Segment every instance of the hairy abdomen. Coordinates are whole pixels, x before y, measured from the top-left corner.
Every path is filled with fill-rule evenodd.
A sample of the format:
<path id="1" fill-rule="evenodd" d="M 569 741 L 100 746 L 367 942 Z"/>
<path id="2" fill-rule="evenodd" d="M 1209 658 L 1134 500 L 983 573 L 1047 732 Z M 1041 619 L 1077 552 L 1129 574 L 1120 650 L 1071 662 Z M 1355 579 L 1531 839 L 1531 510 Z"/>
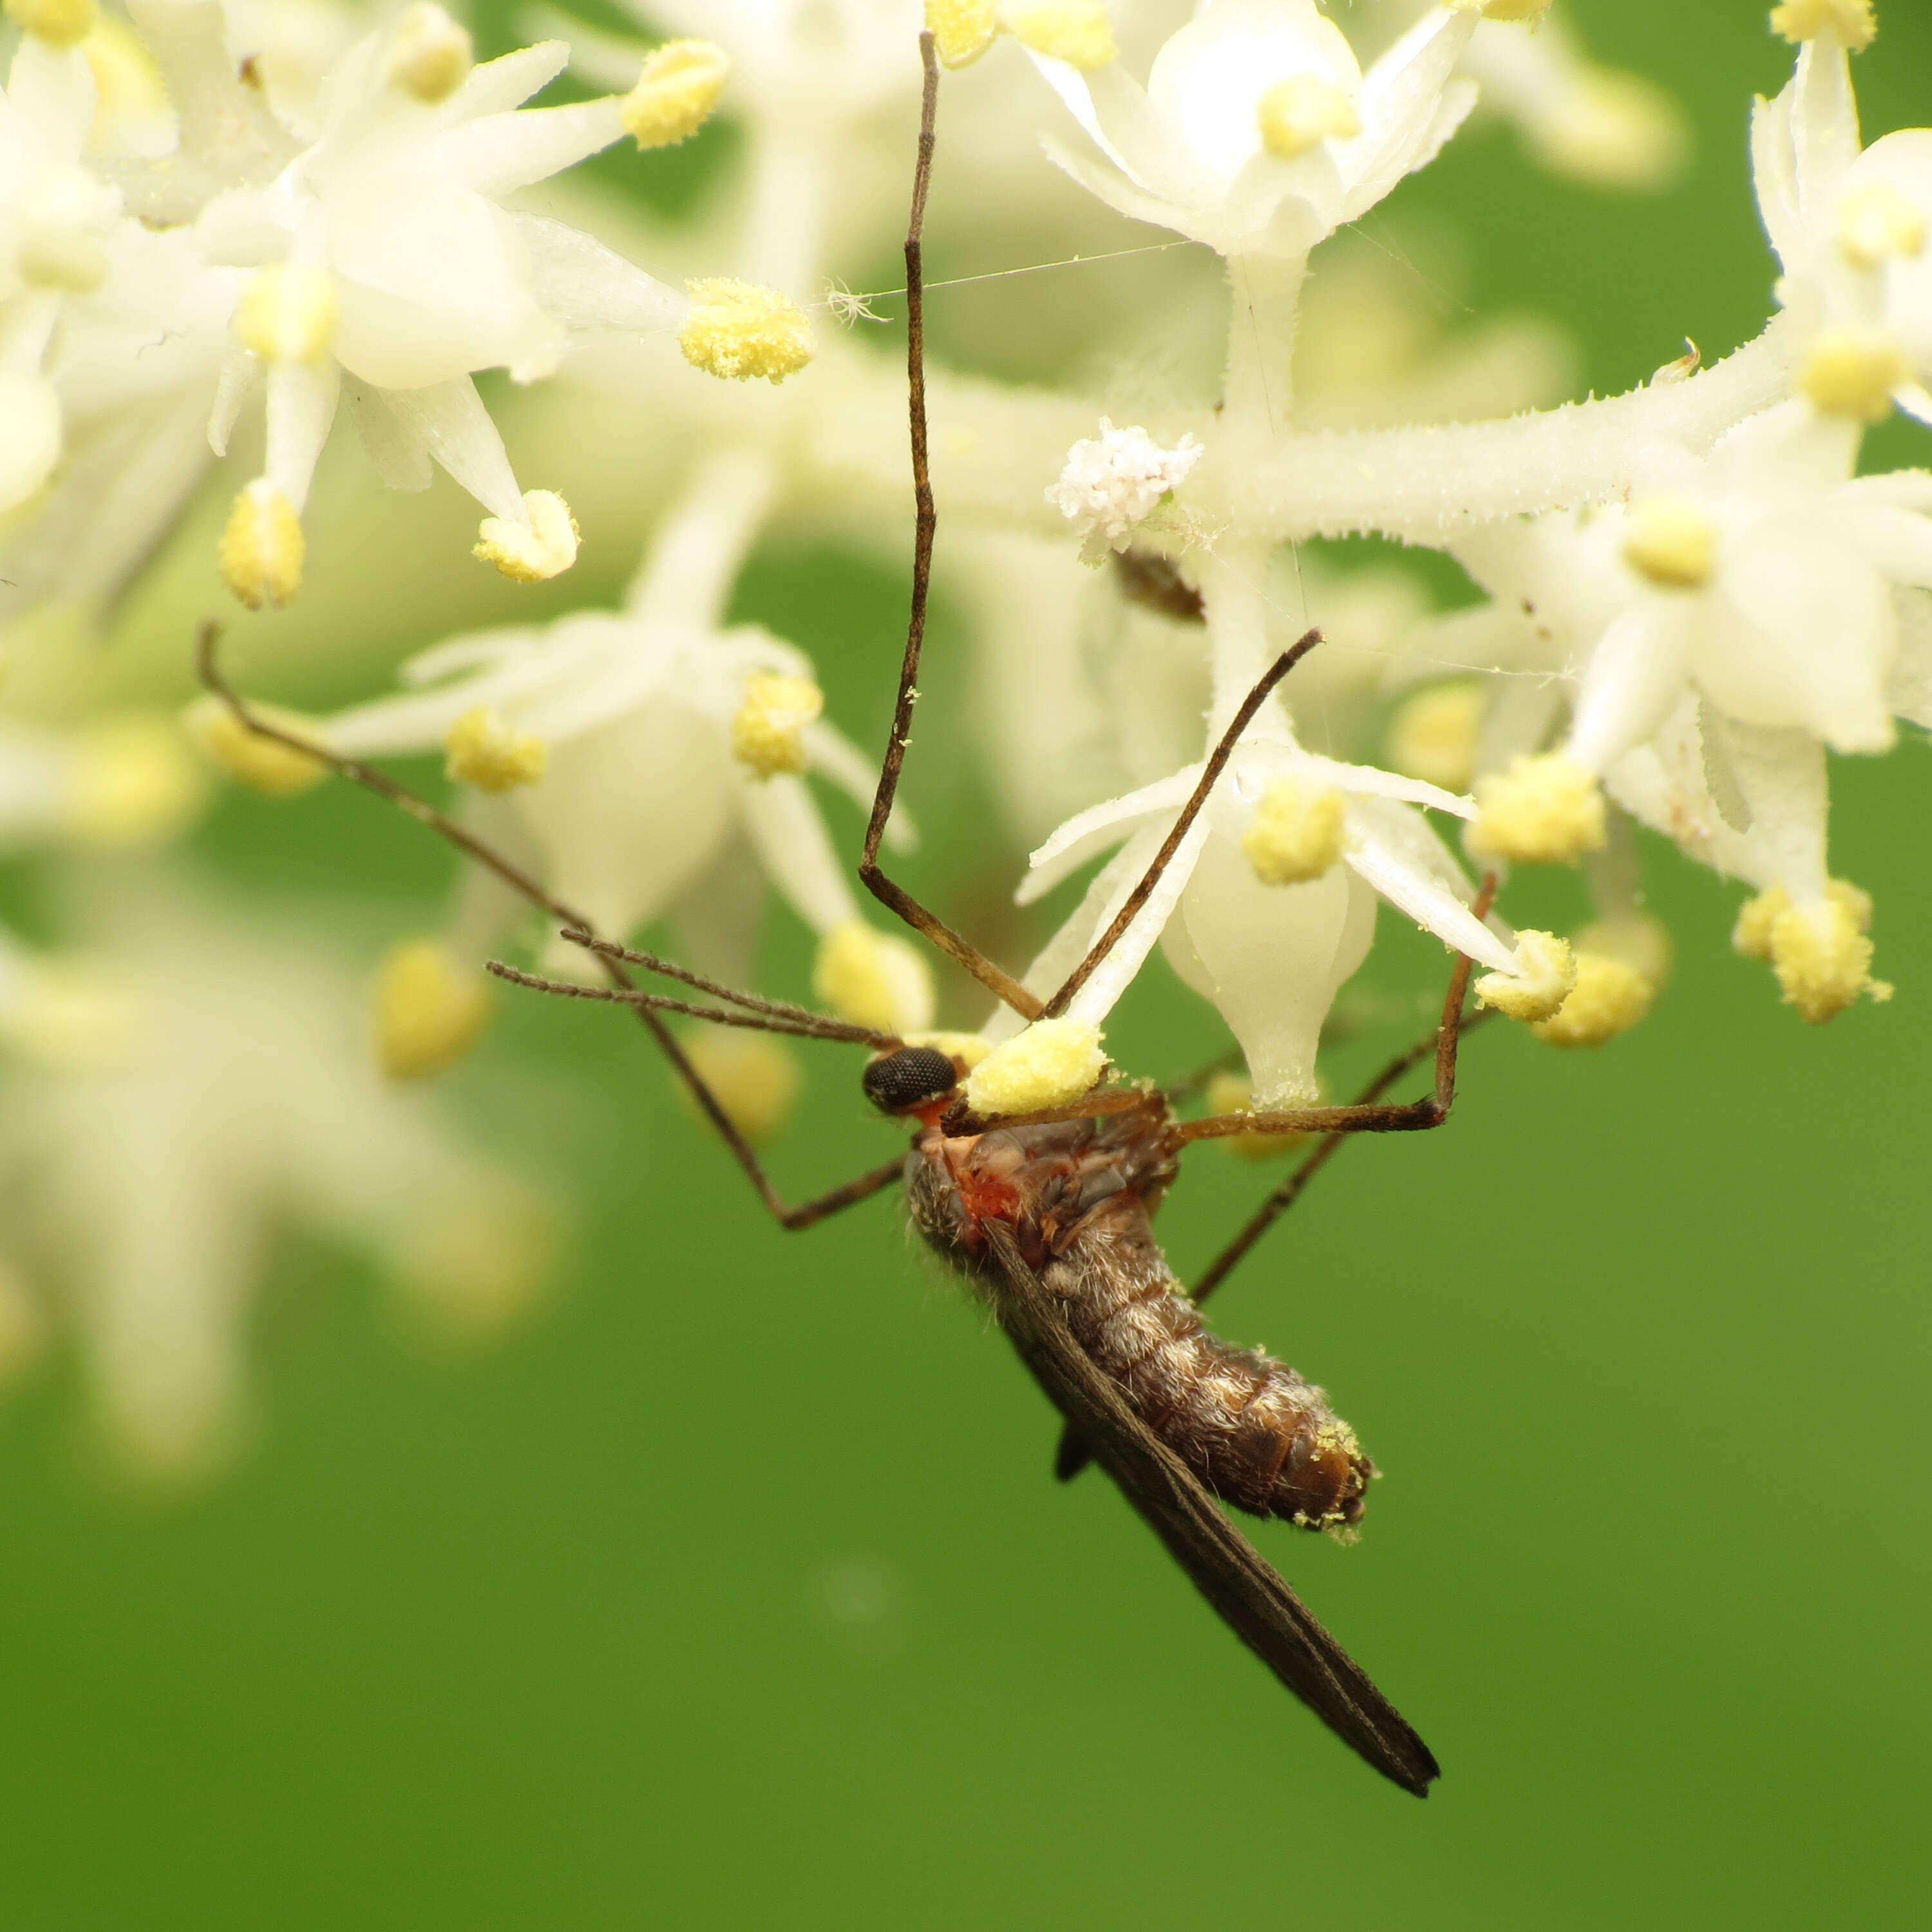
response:
<path id="1" fill-rule="evenodd" d="M 1364 1514 L 1364 1490 L 1374 1471 L 1350 1428 L 1330 1410 L 1322 1390 L 1262 1351 L 1238 1349 L 1208 1331 L 1150 1238 L 1130 1227 L 1135 1203 L 1122 1202 L 1123 1212 L 1091 1225 L 1039 1271 L 1083 1350 L 1122 1390 L 1148 1426 L 1184 1460 L 1213 1493 L 1246 1510 L 1325 1528 L 1354 1524 Z"/>

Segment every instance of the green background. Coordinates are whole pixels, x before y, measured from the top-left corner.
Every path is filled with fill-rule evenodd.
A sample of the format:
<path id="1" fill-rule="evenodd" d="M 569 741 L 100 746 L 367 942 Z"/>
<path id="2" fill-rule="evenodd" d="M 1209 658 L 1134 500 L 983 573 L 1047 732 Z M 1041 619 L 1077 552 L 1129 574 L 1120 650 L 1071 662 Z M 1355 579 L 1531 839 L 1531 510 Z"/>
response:
<path id="1" fill-rule="evenodd" d="M 1840 765 L 1834 853 L 1878 900 L 1880 964 L 1899 998 L 1811 1032 L 1724 943 L 1736 893 L 1652 848 L 1653 904 L 1678 938 L 1678 975 L 1652 1021 L 1601 1055 L 1563 1058 L 1501 1028 L 1474 1040 L 1450 1130 L 1351 1150 L 1226 1292 L 1220 1318 L 1323 1381 L 1389 1474 L 1354 1550 L 1264 1527 L 1258 1538 L 1432 1744 L 1446 1774 L 1425 1805 L 1382 1784 L 1335 1744 L 1228 1638 L 1100 1480 L 1056 1487 L 1044 1406 L 984 1320 L 915 1256 L 890 1196 L 803 1238 L 770 1228 L 613 1015 L 515 1004 L 471 1080 L 540 1066 L 517 1126 L 589 1202 L 573 1280 L 542 1322 L 494 1355 L 452 1364 L 406 1346 L 375 1283 L 341 1254 L 290 1241 L 259 1321 L 265 1424 L 254 1457 L 208 1492 L 161 1504 L 118 1491 L 76 1452 L 76 1394 L 58 1372 L 0 1413 L 0 1922 L 14 1928 L 820 1927 L 1609 1928 L 1910 1923 L 1927 1898 L 1925 1092 L 1932 1060 L 1932 892 L 1922 853 L 1928 772 L 1916 738 L 1882 763 Z M 1507 132 L 1474 132 L 1397 199 L 1406 219 L 1455 221 L 1476 304 L 1540 307 L 1576 332 L 1598 393 L 1640 380 L 1688 334 L 1715 352 L 1755 332 L 1772 274 L 1748 205 L 1744 111 L 1789 70 L 1757 4 L 1593 4 L 1574 9 L 1598 52 L 1660 78 L 1691 106 L 1701 142 L 1694 178 L 1663 200 L 1600 197 L 1530 172 Z M 282 809 L 226 801 L 204 843 L 267 906 L 302 873 L 320 891 L 434 907 L 448 868 L 368 800 L 332 789 Z M 821 654 L 835 707 L 868 742 L 880 734 L 902 584 L 845 559 L 776 554 L 760 562 L 741 601 Z M 776 1167 L 799 1194 L 881 1159 L 891 1144 L 830 1048 Z M 1932 22 L 1898 4 L 1858 72 L 1869 134 L 1932 118 Z M 1190 1166 L 1165 1222 L 1176 1266 L 1196 1270 L 1267 1181 L 1217 1152 Z M 1177 1074 L 1213 1039 L 1202 1016 L 1150 978 L 1118 1036 L 1138 1072 Z M 915 870 L 943 904 L 970 907 L 1008 860 L 940 839 Z M 930 825 L 964 820 L 972 786 L 934 755 L 910 783 Z M 1378 972 L 1413 992 L 1438 949 L 1400 947 Z M 1572 916 L 1574 885 L 1532 884 L 1529 910 Z M 1924 437 L 1891 430 L 1875 455 L 1923 461 Z M 780 949 L 769 982 L 800 988 L 800 962 Z"/>

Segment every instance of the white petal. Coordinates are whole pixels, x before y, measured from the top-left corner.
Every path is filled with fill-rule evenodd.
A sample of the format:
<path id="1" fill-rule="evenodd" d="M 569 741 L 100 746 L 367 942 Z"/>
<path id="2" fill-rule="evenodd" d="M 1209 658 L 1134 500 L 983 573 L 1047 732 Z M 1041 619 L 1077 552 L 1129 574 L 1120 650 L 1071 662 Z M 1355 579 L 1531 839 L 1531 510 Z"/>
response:
<path id="1" fill-rule="evenodd" d="M 511 110 L 548 84 L 568 64 L 571 48 L 565 40 L 553 40 L 524 48 L 474 67 L 444 110 L 449 118 L 466 120 Z"/>
<path id="2" fill-rule="evenodd" d="M 429 164 L 440 173 L 486 197 L 499 197 L 550 178 L 618 140 L 624 133 L 620 104 L 614 97 L 562 106 L 524 110 L 484 117 L 448 130 L 435 142 Z"/>
<path id="3" fill-rule="evenodd" d="M 500 436 L 467 375 L 430 386 L 386 392 L 386 404 L 454 480 L 495 516 L 522 523 L 526 513 Z"/>
<path id="4" fill-rule="evenodd" d="M 1682 695 L 1690 652 L 1700 626 L 1709 620 L 1706 600 L 1692 593 L 1672 593 L 1647 597 L 1612 623 L 1594 646 L 1585 668 L 1568 748 L 1570 755 L 1588 770 L 1601 774 L 1632 747 L 1656 731 Z"/>
<path id="5" fill-rule="evenodd" d="M 1123 934 L 1070 1003 L 1066 1016 L 1098 1025 L 1123 994 L 1161 935 L 1192 876 L 1204 846 L 1214 842 L 1210 819 L 1204 812 L 1188 829 L 1152 889 Z M 1124 904 L 1146 870 L 1144 866 L 1120 879 L 1115 902 L 1108 907 L 1100 929 L 1103 932 Z M 1148 841 L 1156 854 L 1162 839 Z"/>
<path id="6" fill-rule="evenodd" d="M 304 506 L 315 466 L 332 424 L 340 391 L 340 367 L 331 358 L 316 364 L 290 363 L 273 366 L 267 374 L 267 424 L 266 475 L 299 513 Z"/>
<path id="7" fill-rule="evenodd" d="M 381 392 L 353 382 L 348 386 L 352 418 L 364 450 L 385 484 L 393 489 L 413 492 L 428 489 L 433 478 L 432 464 L 428 448 L 390 407 Z"/>
<path id="8" fill-rule="evenodd" d="M 1439 840 L 1412 808 L 1388 801 L 1352 800 L 1346 812 L 1345 862 L 1382 897 L 1452 947 L 1501 972 L 1517 970 L 1515 952 L 1472 913 L 1466 902 L 1472 890 Z"/>
<path id="9" fill-rule="evenodd" d="M 742 778 L 739 788 L 740 809 L 748 835 L 770 880 L 803 922 L 820 935 L 860 916 L 847 867 L 836 855 L 815 804 L 801 779 L 782 774 L 762 782 Z"/>
<path id="10" fill-rule="evenodd" d="M 1194 765 L 1134 791 L 1095 806 L 1066 821 L 1029 856 L 1029 872 L 1016 896 L 1018 904 L 1033 903 L 1090 857 L 1117 842 L 1150 813 L 1176 815 L 1198 783 L 1204 766 Z"/>
<path id="11" fill-rule="evenodd" d="M 527 252 L 530 290 L 537 304 L 574 329 L 674 332 L 687 320 L 692 304 L 689 296 L 654 278 L 580 230 L 545 218 L 513 212 L 509 217 Z"/>

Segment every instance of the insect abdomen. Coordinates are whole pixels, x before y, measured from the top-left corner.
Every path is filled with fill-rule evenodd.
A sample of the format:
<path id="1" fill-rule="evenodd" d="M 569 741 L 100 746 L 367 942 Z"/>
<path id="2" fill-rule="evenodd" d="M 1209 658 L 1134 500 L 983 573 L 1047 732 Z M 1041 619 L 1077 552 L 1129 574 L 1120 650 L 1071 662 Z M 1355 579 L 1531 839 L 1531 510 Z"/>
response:
<path id="1" fill-rule="evenodd" d="M 1238 1350 L 1208 1331 L 1149 1236 L 1136 1238 L 1134 1202 L 1123 1201 L 1120 1214 L 1089 1228 L 1040 1270 L 1042 1282 L 1060 1303 L 1070 1328 L 1096 1365 L 1120 1388 L 1149 1427 L 1175 1450 L 1213 1492 L 1245 1510 L 1324 1528 L 1353 1525 L 1364 1514 L 1364 1490 L 1374 1470 L 1351 1429 L 1330 1411 L 1322 1390 L 1261 1350 Z"/>

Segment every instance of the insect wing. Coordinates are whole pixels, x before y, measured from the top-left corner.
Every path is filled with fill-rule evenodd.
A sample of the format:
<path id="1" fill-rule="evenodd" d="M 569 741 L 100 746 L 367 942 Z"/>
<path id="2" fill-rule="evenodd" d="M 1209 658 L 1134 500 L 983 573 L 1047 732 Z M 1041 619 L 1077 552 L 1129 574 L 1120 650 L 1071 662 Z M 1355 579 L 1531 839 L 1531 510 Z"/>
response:
<path id="1" fill-rule="evenodd" d="M 1000 1323 L 1052 1402 L 1225 1622 L 1288 1688 L 1368 1762 L 1412 1794 L 1422 1797 L 1440 1769 L 1429 1748 L 1218 1506 L 1187 1466 L 1144 1424 L 1115 1385 L 1081 1348 L 1042 1284 L 1004 1226 L 988 1221 L 985 1231 L 998 1264 L 998 1279 L 991 1283 Z"/>

